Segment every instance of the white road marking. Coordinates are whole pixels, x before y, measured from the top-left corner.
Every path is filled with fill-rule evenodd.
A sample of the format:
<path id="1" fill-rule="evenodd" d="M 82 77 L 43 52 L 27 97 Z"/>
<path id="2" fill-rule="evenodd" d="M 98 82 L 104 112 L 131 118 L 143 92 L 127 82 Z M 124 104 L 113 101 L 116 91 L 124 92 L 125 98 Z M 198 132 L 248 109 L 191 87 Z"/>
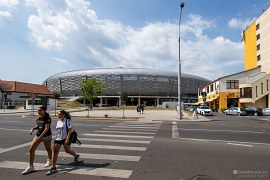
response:
<path id="1" fill-rule="evenodd" d="M 8 122 L 8 123 L 12 122 L 10 123 L 20 123 L 20 124 L 24 122 L 20 121 L 0 121 L 0 123 L 4 122 L 4 123 Z"/>
<path id="2" fill-rule="evenodd" d="M 0 130 L 14 131 L 19 131 L 30 132 L 30 128 L 29 130 L 19 129 L 12 129 L 4 128 L 0 128 Z"/>
<path id="3" fill-rule="evenodd" d="M 145 132 L 136 132 L 130 131 L 126 132 L 122 131 L 104 131 L 98 130 L 93 132 L 104 133 L 118 133 L 122 134 L 120 133 L 127 134 L 152 134 L 153 135 L 157 133 Z"/>
<path id="4" fill-rule="evenodd" d="M 154 122 L 156 121 L 146 122 L 141 122 L 135 121 L 137 122 L 131 121 L 127 122 L 121 122 L 116 124 L 151 124 L 155 125 L 156 124 L 160 124 L 160 126 L 163 122 L 162 121 L 158 121 Z"/>
<path id="5" fill-rule="evenodd" d="M 127 129 L 132 128 L 137 129 L 135 128 L 142 129 L 159 129 L 159 127 L 139 127 L 131 126 L 133 127 L 127 126 L 117 126 L 113 125 L 115 126 L 110 126 L 108 127 L 112 127 L 116 128 L 114 127 L 119 128 L 129 128 Z"/>
<path id="6" fill-rule="evenodd" d="M 77 126 L 92 126 L 94 127 L 99 126 L 103 126 L 101 125 L 90 125 L 82 124 L 72 123 L 72 125 Z"/>
<path id="7" fill-rule="evenodd" d="M 124 146 L 117 146 L 103 145 L 99 145 L 83 144 L 79 145 L 81 146 L 77 146 L 75 147 L 89 148 L 104 149 L 108 149 L 123 150 L 141 151 L 144 151 L 148 148 L 144 147 L 140 147 Z"/>
<path id="8" fill-rule="evenodd" d="M 270 121 L 270 119 L 268 118 L 258 118 L 259 120 Z"/>
<path id="9" fill-rule="evenodd" d="M 208 142 L 210 141 L 206 139 L 202 139 L 188 138 L 179 138 L 185 140 L 198 141 L 204 142 Z"/>
<path id="10" fill-rule="evenodd" d="M 178 123 L 174 122 L 172 124 L 172 138 L 179 138 L 179 134 L 177 124 Z"/>
<path id="11" fill-rule="evenodd" d="M 183 138 L 179 137 L 178 129 L 176 131 L 175 129 L 177 125 L 176 126 L 176 122 L 173 122 L 172 125 L 172 138 L 176 138 L 184 140 L 196 141 L 207 142 L 221 142 L 229 144 L 236 144 L 240 145 L 245 144 L 244 145 L 249 147 L 255 145 L 265 145 L 270 146 L 270 144 L 266 143 L 247 142 L 235 141 L 220 140 L 206 139 L 187 138 Z M 198 130 L 215 131 L 222 131 L 235 132 L 239 132 L 244 133 L 242 132 L 255 133 L 264 133 L 264 130 L 262 130 L 262 132 L 245 131 L 241 131 L 223 130 L 218 130 L 200 129 L 189 129 L 179 128 L 181 130 L 189 130 L 194 131 Z M 178 134 L 178 138 L 177 136 Z"/>
<path id="12" fill-rule="evenodd" d="M 128 128 L 130 129 L 120 128 L 101 128 L 104 130 L 112 130 L 125 131 L 125 130 L 132 131 L 139 131 L 137 132 L 143 131 L 148 132 L 146 131 L 151 132 L 155 132 L 159 130 L 147 129 L 136 129 Z"/>
<path id="13" fill-rule="evenodd" d="M 81 166 L 76 166 L 60 165 L 56 165 L 57 169 L 59 172 L 64 171 L 70 174 L 88 175 L 97 176 L 111 177 L 118 178 L 129 178 L 133 171 L 131 170 L 114 169 L 106 168 L 89 168 Z M 2 168 L 15 169 L 19 169 L 23 170 L 27 167 L 29 163 L 28 162 L 8 161 L 2 161 L 4 162 L 0 162 L 0 167 Z M 37 170 L 37 171 L 46 169 L 43 163 L 34 163 L 35 170 Z"/>
<path id="14" fill-rule="evenodd" d="M 8 148 L 0 149 L 0 153 L 2 153 L 10 151 L 24 147 L 29 146 L 31 146 L 29 145 L 33 142 L 29 142 L 27 143 L 26 143 L 12 147 Z"/>
<path id="15" fill-rule="evenodd" d="M 108 134 L 83 134 L 86 136 L 92 136 L 107 137 L 114 137 L 129 138 L 155 138 L 152 136 L 140 136 L 126 135 L 122 135 Z"/>
<path id="16" fill-rule="evenodd" d="M 216 142 L 231 143 L 245 144 L 260 145 L 265 145 L 270 146 L 270 144 L 268 143 L 264 143 L 248 142 L 234 141 L 220 140 L 206 139 L 202 139 L 186 138 L 180 138 L 182 137 L 178 138 L 179 139 L 186 140 L 199 141 L 212 142 Z"/>
<path id="17" fill-rule="evenodd" d="M 253 145 L 242 144 L 232 143 L 226 143 L 229 145 L 242 146 L 249 147 L 253 147 Z"/>
<path id="18" fill-rule="evenodd" d="M 19 145 L 8 148 L 4 148 L 0 149 L 0 153 L 2 153 L 10 151 L 24 147 L 29 146 L 31 145 L 32 141 L 30 142 Z M 51 137 L 54 138 L 55 138 L 55 134 L 54 136 Z"/>
<path id="19" fill-rule="evenodd" d="M 219 130 L 205 129 L 191 129 L 179 128 L 179 130 L 190 131 L 208 131 L 212 132 L 210 131 L 215 132 L 225 132 L 240 133 L 250 133 L 261 134 L 266 132 L 260 131 L 261 132 L 256 131 L 258 132 L 250 131 L 242 131 L 228 130 Z"/>
<path id="20" fill-rule="evenodd" d="M 142 124 L 127 124 L 129 125 L 125 124 L 117 124 L 119 127 L 119 125 L 122 126 L 135 127 L 157 127 L 155 128 L 160 127 L 160 125 L 156 125 Z"/>
<path id="21" fill-rule="evenodd" d="M 84 153 L 80 153 L 80 158 L 85 159 L 93 159 L 108 160 L 125 161 L 134 161 L 138 162 L 139 161 L 141 156 L 134 156 L 122 155 L 118 155 L 100 154 Z M 35 154 L 37 155 L 48 156 L 47 151 L 36 150 Z M 72 157 L 72 156 L 64 152 L 60 152 L 59 155 L 59 157 Z"/>
<path id="22" fill-rule="evenodd" d="M 146 144 L 150 144 L 151 141 L 145 141 L 133 140 L 129 140 L 113 139 L 105 139 L 89 138 L 79 138 L 79 140 L 84 141 L 96 141 L 100 142 L 98 141 L 103 142 L 111 142 L 126 143 L 131 143 Z"/>

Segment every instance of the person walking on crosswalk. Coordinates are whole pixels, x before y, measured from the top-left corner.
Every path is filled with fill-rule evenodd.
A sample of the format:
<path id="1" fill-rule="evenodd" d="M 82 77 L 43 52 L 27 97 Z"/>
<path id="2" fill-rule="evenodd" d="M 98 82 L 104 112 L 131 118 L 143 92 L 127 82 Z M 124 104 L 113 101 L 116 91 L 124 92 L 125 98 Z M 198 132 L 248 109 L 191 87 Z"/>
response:
<path id="1" fill-rule="evenodd" d="M 24 175 L 34 171 L 34 167 L 33 164 L 35 157 L 35 152 L 40 143 L 43 142 L 48 154 L 48 157 L 47 162 L 44 167 L 48 167 L 52 165 L 52 155 L 51 142 L 52 138 L 51 127 L 51 119 L 49 115 L 46 111 L 47 108 L 43 106 L 38 109 L 39 118 L 36 120 L 36 124 L 38 124 L 30 130 L 30 134 L 31 136 L 35 129 L 36 130 L 37 130 L 36 136 L 34 138 L 30 146 L 29 151 L 29 166 L 21 173 Z"/>
<path id="2" fill-rule="evenodd" d="M 79 155 L 75 151 L 70 148 L 71 144 L 71 143 L 69 140 L 71 134 L 72 128 L 71 117 L 69 113 L 63 110 L 62 110 L 58 113 L 58 117 L 59 119 L 56 124 L 56 140 L 54 141 L 54 145 L 52 159 L 52 168 L 45 174 L 49 175 L 53 174 L 57 172 L 56 165 L 58 157 L 59 152 L 62 145 L 64 146 L 65 152 L 73 156 L 74 156 L 74 161 L 78 161 Z"/>

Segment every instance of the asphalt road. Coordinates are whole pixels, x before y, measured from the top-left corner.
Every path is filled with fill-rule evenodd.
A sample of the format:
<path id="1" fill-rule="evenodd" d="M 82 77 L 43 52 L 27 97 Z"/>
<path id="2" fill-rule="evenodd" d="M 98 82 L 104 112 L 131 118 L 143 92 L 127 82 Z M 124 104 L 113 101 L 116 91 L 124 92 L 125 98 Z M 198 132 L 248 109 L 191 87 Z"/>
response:
<path id="1" fill-rule="evenodd" d="M 58 159 L 59 168 L 59 172 L 49 177 L 45 175 L 49 168 L 43 168 L 46 161 L 46 152 L 42 143 L 39 147 L 36 153 L 35 166 L 38 171 L 25 175 L 21 175 L 21 173 L 27 165 L 29 144 L 32 140 L 33 136 L 29 136 L 29 129 L 35 124 L 35 119 L 31 118 L 8 117 L 0 116 L 0 179 L 58 179 L 114 179 L 149 180 L 170 180 L 191 179 L 194 177 L 210 177 L 213 179 L 222 179 L 226 180 L 241 179 L 270 179 L 270 168 L 269 164 L 270 160 L 270 122 L 268 117 L 247 117 L 227 116 L 219 114 L 212 117 L 207 117 L 213 120 L 209 122 L 183 122 L 161 121 L 143 122 L 131 121 L 127 122 L 123 121 L 107 121 L 80 119 L 73 119 L 74 126 L 79 133 L 79 136 L 82 142 L 82 146 L 73 145 L 74 150 L 81 154 L 81 161 L 77 163 L 73 163 L 73 157 L 65 154 L 63 148 L 60 150 L 63 152 Z M 56 120 L 53 118 L 52 129 L 54 129 Z"/>

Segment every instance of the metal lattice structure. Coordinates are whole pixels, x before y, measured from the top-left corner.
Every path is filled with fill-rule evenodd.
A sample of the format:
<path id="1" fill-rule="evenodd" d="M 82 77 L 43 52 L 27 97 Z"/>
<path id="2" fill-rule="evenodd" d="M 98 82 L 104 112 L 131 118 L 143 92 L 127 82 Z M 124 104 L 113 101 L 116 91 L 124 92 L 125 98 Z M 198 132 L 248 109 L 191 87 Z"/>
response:
<path id="1" fill-rule="evenodd" d="M 64 96 L 73 96 L 80 95 L 80 84 L 83 79 L 95 78 L 101 80 L 105 83 L 105 92 L 101 96 L 111 97 L 115 97 L 121 95 L 122 92 L 126 92 L 128 96 L 141 97 L 166 97 L 177 98 L 177 94 L 178 80 L 177 72 L 153 69 L 133 68 L 101 68 L 97 69 L 93 69 L 70 71 L 56 74 L 46 79 L 42 84 L 46 86 L 53 92 L 60 92 Z M 182 73 L 182 79 L 181 83 L 182 89 L 182 98 L 197 97 L 197 92 L 198 88 L 202 87 L 210 83 L 211 80 L 194 74 Z"/>

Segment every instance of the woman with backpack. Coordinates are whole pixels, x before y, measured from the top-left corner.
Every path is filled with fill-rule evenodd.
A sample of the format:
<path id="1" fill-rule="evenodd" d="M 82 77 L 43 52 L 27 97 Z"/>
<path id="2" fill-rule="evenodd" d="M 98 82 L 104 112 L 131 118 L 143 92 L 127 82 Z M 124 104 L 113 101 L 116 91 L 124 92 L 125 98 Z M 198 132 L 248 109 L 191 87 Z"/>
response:
<path id="1" fill-rule="evenodd" d="M 53 174 L 57 172 L 56 167 L 56 165 L 58 157 L 59 152 L 62 145 L 64 146 L 65 152 L 73 156 L 74 156 L 74 161 L 78 161 L 79 157 L 79 154 L 78 154 L 73 150 L 70 148 L 71 144 L 71 142 L 69 141 L 72 129 L 71 117 L 69 113 L 63 110 L 62 110 L 58 113 L 58 117 L 59 119 L 56 124 L 56 138 L 54 142 L 54 145 L 52 159 L 52 169 L 45 174 L 49 175 Z"/>

